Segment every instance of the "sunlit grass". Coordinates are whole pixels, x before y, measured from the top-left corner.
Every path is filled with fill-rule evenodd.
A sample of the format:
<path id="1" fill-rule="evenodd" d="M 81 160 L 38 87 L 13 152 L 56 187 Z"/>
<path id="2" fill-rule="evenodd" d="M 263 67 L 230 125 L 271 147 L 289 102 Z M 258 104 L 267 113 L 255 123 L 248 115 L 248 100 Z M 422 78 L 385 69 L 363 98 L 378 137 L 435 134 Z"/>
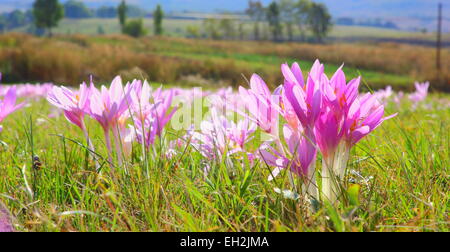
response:
<path id="1" fill-rule="evenodd" d="M 450 110 L 443 110 L 436 101 L 431 109 L 420 108 L 413 112 L 407 103 L 400 109 L 392 105 L 387 107 L 387 114 L 399 110 L 399 116 L 386 122 L 369 137 L 354 148 L 348 169 L 355 171 L 348 176 L 361 187 L 358 199 L 344 200 L 339 207 L 320 206 L 314 214 L 299 200 L 286 199 L 274 191 L 275 187 L 290 189 L 285 175 L 272 182 L 267 181 L 270 169 L 263 163 L 250 164 L 232 159 L 232 165 L 225 160 L 212 164 L 212 173 L 206 178 L 202 172 L 206 161 L 191 148 L 183 149 L 170 160 L 163 155 L 167 149 L 157 141 L 154 151 L 149 152 L 148 175 L 141 159 L 141 150 L 139 145 L 134 146 L 132 157 L 127 164 L 130 174 L 125 174 L 124 169 L 117 169 L 111 178 L 106 165 L 100 177 L 95 171 L 95 163 L 89 158 L 82 133 L 66 121 L 64 117 L 47 118 L 52 108 L 43 100 L 32 102 L 30 106 L 5 119 L 0 137 L 2 143 L 0 157 L 0 200 L 6 204 L 17 218 L 18 229 L 22 231 L 449 231 L 448 212 L 449 197 L 450 139 Z M 88 121 L 88 128 L 98 154 L 106 158 L 106 151 L 101 130 L 93 121 Z M 39 156 L 42 166 L 39 170 L 32 170 L 32 153 Z M 163 140 L 167 142 L 182 133 L 169 130 Z M 435 95 L 426 102 L 431 103 L 439 95 Z M 254 148 L 260 143 L 255 139 Z"/>

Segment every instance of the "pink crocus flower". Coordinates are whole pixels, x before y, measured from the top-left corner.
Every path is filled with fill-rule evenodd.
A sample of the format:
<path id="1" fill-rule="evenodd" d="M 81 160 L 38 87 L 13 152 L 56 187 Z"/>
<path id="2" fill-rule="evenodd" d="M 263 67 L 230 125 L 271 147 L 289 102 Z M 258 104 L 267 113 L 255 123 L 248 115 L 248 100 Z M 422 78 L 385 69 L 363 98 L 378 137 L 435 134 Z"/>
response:
<path id="1" fill-rule="evenodd" d="M 172 159 L 183 150 L 186 148 L 186 139 L 189 139 L 189 131 L 188 134 L 185 136 L 181 138 L 179 138 L 170 142 L 167 150 L 165 154 L 165 157 L 169 159 Z"/>
<path id="2" fill-rule="evenodd" d="M 210 110 L 211 114 L 211 118 L 202 122 L 200 126 L 200 132 L 193 132 L 189 134 L 188 138 L 186 138 L 193 147 L 202 154 L 202 156 L 210 160 L 220 160 L 226 154 L 227 157 L 237 154 L 245 154 L 250 162 L 254 159 L 253 155 L 245 150 L 244 144 L 251 140 L 251 135 L 254 131 L 255 126 L 244 121 L 239 122 L 236 124 L 227 120 L 224 116 L 220 115 L 215 107 Z M 208 164 L 205 169 L 205 174 L 208 174 L 210 166 Z"/>
<path id="3" fill-rule="evenodd" d="M 67 120 L 78 127 L 82 130 L 87 142 L 90 149 L 94 152 L 94 146 L 90 140 L 89 136 L 84 120 L 85 114 L 89 114 L 90 110 L 89 103 L 90 105 L 90 100 L 91 88 L 87 87 L 86 83 L 82 83 L 78 91 L 73 91 L 65 87 L 61 87 L 53 86 L 51 90 L 48 93 L 47 97 L 47 101 L 56 107 L 62 109 L 65 116 Z M 93 85 L 91 81 L 91 86 Z"/>
<path id="4" fill-rule="evenodd" d="M 224 154 L 227 150 L 227 146 L 226 131 L 227 123 L 226 119 L 218 114 L 216 109 L 214 107 L 210 110 L 211 116 L 210 120 L 206 120 L 201 122 L 200 127 L 200 132 L 192 132 L 189 136 L 188 140 L 191 146 L 196 150 L 205 158 L 209 160 L 217 161 L 222 159 Z M 208 175 L 211 169 L 210 163 L 207 163 L 204 168 L 204 174 Z"/>
<path id="5" fill-rule="evenodd" d="M 326 80 L 322 82 L 323 98 L 323 105 L 320 116 L 316 122 L 314 130 L 318 146 L 325 157 L 329 157 L 329 153 L 334 153 L 341 140 L 344 135 L 344 129 L 345 117 L 348 113 L 352 105 L 357 99 L 359 94 L 358 90 L 361 78 L 359 77 L 347 83 L 344 73 L 341 66 L 330 80 Z"/>
<path id="6" fill-rule="evenodd" d="M 328 200 L 332 202 L 336 201 L 340 194 L 339 180 L 343 178 L 347 165 L 351 148 L 363 138 L 369 134 L 382 124 L 386 120 L 392 118 L 394 115 L 384 118 L 384 106 L 380 103 L 378 95 L 369 93 L 359 97 L 358 88 L 360 78 L 355 79 L 346 84 L 345 78 L 340 68 L 335 75 L 329 82 L 322 82 L 324 93 L 324 106 L 314 128 L 317 143 L 323 156 L 322 175 L 322 195 Z"/>
<path id="7" fill-rule="evenodd" d="M 132 105 L 134 117 L 134 122 L 136 127 L 137 139 L 140 144 L 144 143 L 147 150 L 154 142 L 157 136 L 161 137 L 163 130 L 169 121 L 170 121 L 177 109 L 176 107 L 170 110 L 175 92 L 175 90 L 169 90 L 165 91 L 160 88 L 153 93 L 146 80 L 142 86 L 140 82 L 136 82 L 133 87 L 134 91 L 132 94 Z"/>
<path id="8" fill-rule="evenodd" d="M 223 116 L 219 116 L 215 108 L 212 108 L 210 112 L 211 112 L 211 119 L 201 122 L 200 127 L 200 132 L 195 132 L 192 134 L 191 145 L 195 147 L 203 156 L 207 158 L 216 159 L 221 158 L 227 147 L 226 131 L 228 122 L 226 120 Z"/>
<path id="9" fill-rule="evenodd" d="M 86 131 L 84 120 L 84 116 L 89 113 L 89 106 L 90 90 L 85 83 L 82 83 L 78 91 L 73 91 L 65 87 L 60 87 L 54 86 L 48 94 L 47 98 L 48 102 L 57 107 L 63 110 L 63 112 L 67 120 L 77 126 L 84 131 Z"/>
<path id="10" fill-rule="evenodd" d="M 92 85 L 91 87 L 90 114 L 102 127 L 104 131 L 105 139 L 108 152 L 108 158 L 110 163 L 112 164 L 112 146 L 110 136 L 110 130 L 112 130 L 116 141 L 116 148 L 119 162 L 119 166 L 122 161 L 122 153 L 120 143 L 120 128 L 123 128 L 127 115 L 123 115 L 127 112 L 131 102 L 130 95 L 131 89 L 130 85 L 123 87 L 121 78 L 118 75 L 112 82 L 109 89 L 104 86 L 99 90 Z"/>
<path id="11" fill-rule="evenodd" d="M 153 143 L 156 135 L 155 118 L 155 105 L 150 102 L 152 91 L 150 86 L 147 81 L 142 82 L 138 80 L 134 80 L 131 86 L 132 91 L 130 95 L 131 97 L 131 102 L 130 106 L 133 115 L 134 125 L 136 133 L 136 139 L 139 143 L 144 144 L 147 150 Z"/>
<path id="12" fill-rule="evenodd" d="M 376 96 L 369 93 L 360 98 L 356 100 L 351 106 L 349 110 L 344 124 L 345 136 L 345 140 L 350 148 L 360 141 L 364 137 L 366 136 L 380 126 L 384 121 L 394 117 L 398 114 L 396 114 L 383 118 L 384 114 L 384 105 L 381 105 Z"/>
<path id="13" fill-rule="evenodd" d="M 248 119 L 245 119 L 238 122 L 239 123 L 230 122 L 226 132 L 227 137 L 229 138 L 235 148 L 239 148 L 243 150 L 244 149 L 244 145 L 252 139 L 251 135 L 256 131 L 256 125 L 252 123 L 250 123 Z"/>
<path id="14" fill-rule="evenodd" d="M 136 137 L 137 141 L 141 144 L 144 144 L 146 149 L 149 150 L 150 147 L 154 144 L 157 134 L 157 127 L 158 129 L 157 120 L 155 114 L 156 113 L 152 113 L 148 115 L 142 120 L 135 120 L 136 133 Z"/>
<path id="15" fill-rule="evenodd" d="M 279 98 L 277 98 L 280 94 L 280 89 L 278 89 L 272 94 L 268 88 L 266 84 L 258 75 L 254 74 L 251 78 L 250 83 L 250 89 L 246 89 L 242 87 L 239 87 L 239 91 L 241 98 L 245 104 L 245 108 L 249 111 L 249 115 L 244 115 L 250 120 L 257 124 L 262 130 L 269 134 L 273 136 L 278 136 L 278 120 L 279 108 L 278 104 Z M 244 114 L 243 111 L 239 113 Z"/>
<path id="16" fill-rule="evenodd" d="M 392 95 L 394 95 L 394 93 L 391 86 L 387 86 L 385 89 L 381 89 L 375 92 L 374 93 L 375 97 L 376 95 L 378 100 L 379 101 L 384 104 L 387 104 Z"/>
<path id="17" fill-rule="evenodd" d="M 401 104 L 404 97 L 404 93 L 401 91 L 396 94 L 395 95 L 393 99 L 394 103 L 399 107 Z"/>
<path id="18" fill-rule="evenodd" d="M 104 130 L 106 132 L 114 128 L 117 124 L 119 119 L 128 109 L 130 102 L 130 96 L 131 88 L 124 88 L 120 76 L 117 76 L 112 82 L 110 88 L 103 86 L 99 90 L 93 86 L 91 87 L 90 114 L 94 119 L 98 121 Z"/>
<path id="19" fill-rule="evenodd" d="M 145 119 L 149 115 L 153 112 L 153 104 L 150 103 L 150 99 L 152 92 L 151 88 L 147 81 L 142 82 L 138 80 L 134 80 L 131 85 L 132 92 L 130 94 L 131 100 L 130 107 L 134 116 L 136 117 L 135 120 L 139 120 L 141 121 Z"/>
<path id="20" fill-rule="evenodd" d="M 317 156 L 316 143 L 314 132 L 314 125 L 320 115 L 322 104 L 321 82 L 328 80 L 324 74 L 324 66 L 317 60 L 313 66 L 305 83 L 302 72 L 298 63 L 294 63 L 291 68 L 286 64 L 281 65 L 281 69 L 285 80 L 282 89 L 282 105 L 281 113 L 288 123 L 290 129 L 296 133 L 290 135 L 285 126 L 284 133 L 289 136 L 298 135 L 298 152 L 306 156 L 301 156 L 301 163 L 302 172 L 294 172 L 309 181 L 307 191 L 313 198 L 317 198 L 317 187 L 315 184 L 315 161 Z M 283 149 L 282 143 L 278 140 L 278 149 Z"/>
<path id="21" fill-rule="evenodd" d="M 316 123 L 315 130 L 314 128 L 317 144 L 321 151 L 322 155 L 326 158 L 333 154 L 342 139 L 344 133 L 343 128 L 343 120 L 335 115 L 334 111 L 328 107 L 324 107 L 321 115 Z"/>
<path id="22" fill-rule="evenodd" d="M 128 125 L 128 127 L 125 127 L 121 128 L 120 134 L 121 138 L 122 150 L 123 156 L 128 158 L 131 156 L 132 150 L 132 145 L 136 138 L 136 131 L 134 127 L 132 125 Z"/>
<path id="23" fill-rule="evenodd" d="M 287 124 L 283 128 L 283 133 L 285 141 L 287 145 L 287 152 L 286 154 L 283 148 L 275 148 L 270 145 L 271 142 L 267 142 L 262 145 L 259 151 L 264 161 L 271 166 L 278 167 L 274 171 L 269 179 L 270 180 L 277 176 L 281 169 L 287 169 L 301 177 L 310 180 L 312 175 L 310 168 L 311 163 L 316 159 L 316 152 L 315 148 L 311 148 L 310 142 L 306 137 L 302 136 L 302 133 L 292 129 Z"/>
<path id="24" fill-rule="evenodd" d="M 342 69 L 342 67 L 340 67 L 333 76 L 330 80 L 326 79 L 321 83 L 321 86 L 323 94 L 323 106 L 327 106 L 335 115 L 338 118 L 343 116 L 343 114 L 347 113 L 352 103 L 357 99 L 358 95 L 358 89 L 360 84 L 361 78 L 359 77 L 352 80 L 347 83 L 346 80 L 345 74 Z"/>
<path id="25" fill-rule="evenodd" d="M 294 63 L 291 69 L 287 64 L 282 64 L 282 72 L 285 78 L 285 82 L 283 88 L 283 95 L 285 95 L 297 117 L 305 130 L 309 130 L 313 128 L 316 121 L 320 114 L 322 102 L 322 94 L 320 88 L 320 86 L 324 76 L 323 71 L 323 65 L 318 61 L 316 61 L 313 66 L 309 75 L 306 83 L 304 82 L 301 69 L 297 63 Z"/>
<path id="26" fill-rule="evenodd" d="M 420 102 L 426 99 L 427 95 L 428 97 L 429 82 L 421 83 L 416 82 L 415 85 L 416 91 L 413 93 L 409 95 L 409 99 L 413 102 L 415 106 Z"/>
<path id="27" fill-rule="evenodd" d="M 14 232 L 15 230 L 11 222 L 11 216 L 9 212 L 4 205 L 0 202 L 0 233 L 9 232 Z"/>
<path id="28" fill-rule="evenodd" d="M 41 98 L 46 98 L 48 94 L 52 89 L 54 85 L 51 83 L 44 83 L 42 84 L 27 84 L 17 85 L 17 96 L 23 98 L 32 98 L 37 100 Z"/>
<path id="29" fill-rule="evenodd" d="M 369 94 L 359 97 L 358 89 L 361 78 L 356 78 L 347 83 L 342 67 L 338 69 L 330 80 L 324 73 L 324 66 L 316 60 L 305 82 L 300 66 L 296 62 L 290 67 L 286 64 L 282 65 L 282 70 L 285 80 L 282 91 L 280 114 L 285 118 L 288 124 L 284 128 L 284 134 L 288 147 L 285 155 L 283 146 L 279 140 L 276 149 L 266 144 L 262 147 L 261 155 L 268 164 L 275 166 L 274 176 L 282 169 L 288 168 L 296 174 L 308 179 L 310 183 L 307 190 L 313 197 L 317 196 L 317 185 L 315 185 L 315 162 L 318 148 L 323 155 L 322 186 L 323 195 L 333 202 L 338 196 L 338 185 L 333 179 L 343 177 L 349 156 L 350 149 L 364 137 L 374 130 L 384 121 L 392 117 L 383 118 L 384 112 L 384 106 L 377 100 L 378 96 Z M 293 152 L 294 146 L 298 149 L 298 157 Z M 389 88 L 386 92 L 390 92 Z"/>
<path id="30" fill-rule="evenodd" d="M 171 119 L 177 110 L 177 107 L 171 109 L 172 103 L 174 96 L 174 90 L 170 89 L 164 91 L 160 88 L 153 93 L 154 104 L 157 104 L 154 115 L 156 120 L 156 135 L 160 137 L 162 136 L 162 132 L 167 124 Z"/>
<path id="31" fill-rule="evenodd" d="M 17 97 L 16 94 L 16 88 L 17 87 L 13 86 L 8 89 L 8 90 L 2 101 L 0 99 L 0 123 L 9 115 L 17 110 L 21 108 L 25 105 L 25 103 L 21 103 L 17 105 L 16 104 Z M 0 126 L 0 131 L 2 131 L 2 126 Z"/>

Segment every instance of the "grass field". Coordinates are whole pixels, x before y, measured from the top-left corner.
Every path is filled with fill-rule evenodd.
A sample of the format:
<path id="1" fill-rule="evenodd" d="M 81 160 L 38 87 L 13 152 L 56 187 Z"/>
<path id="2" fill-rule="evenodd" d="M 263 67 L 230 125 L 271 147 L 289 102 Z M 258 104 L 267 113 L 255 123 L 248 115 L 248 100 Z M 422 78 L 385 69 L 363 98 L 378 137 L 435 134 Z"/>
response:
<path id="1" fill-rule="evenodd" d="M 436 76 L 434 50 L 429 48 L 388 43 L 379 45 L 345 44 L 317 45 L 313 44 L 229 41 L 196 40 L 170 37 L 148 37 L 136 39 L 121 35 L 88 36 L 84 35 L 61 35 L 54 38 L 39 38 L 21 34 L 7 34 L 0 37 L 0 69 L 4 74 L 4 81 L 8 83 L 35 82 L 52 82 L 76 85 L 92 74 L 96 80 L 103 82 L 108 81 L 111 75 L 122 74 L 125 79 L 144 78 L 167 85 L 205 85 L 213 88 L 242 85 L 251 74 L 255 72 L 263 76 L 273 88 L 282 81 L 277 74 L 281 63 L 298 61 L 305 68 L 311 67 L 311 62 L 318 58 L 328 62 L 327 74 L 331 74 L 344 63 L 349 77 L 363 76 L 364 83 L 371 88 L 378 89 L 390 85 L 395 89 L 412 90 L 414 81 L 432 81 L 432 89 L 440 90 L 448 88 L 449 67 L 448 62 L 443 62 L 442 80 L 436 80 Z M 449 58 L 450 50 L 443 50 L 442 59 Z M 37 46 L 41 50 L 34 50 Z"/>
<path id="2" fill-rule="evenodd" d="M 261 156 L 260 148 L 267 137 L 259 128 L 251 140 L 244 144 L 245 152 L 228 156 L 228 147 L 221 149 L 223 156 L 212 158 L 201 153 L 195 145 L 174 141 L 187 134 L 190 124 L 197 125 L 208 118 L 207 113 L 211 108 L 220 109 L 224 105 L 210 94 L 222 96 L 230 91 L 218 90 L 224 87 L 248 86 L 247 81 L 254 72 L 260 74 L 272 89 L 284 81 L 280 69 L 281 63 L 298 61 L 305 76 L 317 57 L 326 62 L 324 71 L 330 78 L 343 61 L 347 80 L 362 75 L 361 91 L 381 88 L 391 84 L 395 89 L 412 92 L 414 80 L 426 80 L 433 72 L 431 49 L 404 45 L 350 45 L 346 44 L 320 45 L 288 43 L 195 40 L 165 37 L 148 37 L 136 39 L 120 35 L 95 36 L 77 35 L 62 35 L 51 38 L 39 38 L 22 34 L 0 35 L 0 70 L 3 80 L 9 83 L 48 81 L 53 83 L 75 86 L 93 76 L 96 85 L 110 83 L 112 76 L 119 74 L 126 80 L 147 78 L 155 87 L 204 87 L 209 103 L 200 99 L 195 90 L 177 90 L 176 98 L 201 105 L 201 112 L 188 106 L 187 117 L 176 114 L 148 150 L 133 140 L 131 151 L 119 162 L 120 153 L 127 153 L 118 138 L 112 142 L 116 148 L 108 162 L 108 143 L 100 126 L 91 116 L 85 115 L 86 127 L 96 152 L 89 152 L 84 134 L 45 100 L 45 94 L 34 98 L 19 97 L 28 105 L 3 120 L 0 135 L 0 201 L 10 210 L 16 231 L 31 231 L 450 231 L 449 213 L 450 123 L 450 95 L 438 92 L 437 84 L 431 82 L 431 90 L 435 91 L 424 100 L 413 104 L 411 96 L 395 93 L 385 102 L 385 115 L 399 114 L 384 123 L 351 150 L 345 177 L 338 183 L 344 194 L 333 206 L 322 198 L 313 202 L 302 196 L 302 179 L 296 175 L 292 181 L 285 171 L 272 182 L 267 179 L 273 168 Z M 135 124 L 134 115 L 119 119 L 124 126 Z M 176 127 L 180 119 L 190 119 L 183 129 Z M 319 153 L 315 165 L 320 171 L 323 155 Z M 27 86 L 21 93 L 32 93 L 33 88 Z M 104 113 L 116 111 L 117 107 L 100 110 Z M 234 102 L 246 102 L 245 98 L 235 97 Z M 10 103 L 1 102 L 0 111 Z M 80 96 L 74 96 L 73 100 L 80 102 Z M 346 97 L 338 102 L 348 102 Z M 323 182 L 316 185 L 323 189 Z"/>
<path id="3" fill-rule="evenodd" d="M 157 141 L 148 153 L 148 159 L 142 159 L 141 145 L 134 144 L 131 156 L 123 166 L 110 173 L 108 166 L 102 161 L 102 176 L 96 172 L 96 166 L 87 153 L 83 135 L 76 127 L 69 124 L 63 116 L 47 117 L 53 110 L 46 100 L 29 100 L 30 105 L 4 120 L 1 136 L 0 169 L 0 200 L 4 202 L 15 217 L 16 228 L 21 231 L 449 231 L 449 226 L 450 109 L 442 109 L 442 101 L 449 101 L 449 95 L 435 95 L 429 98 L 414 111 L 407 100 L 399 108 L 392 102 L 387 108 L 387 114 L 398 112 L 398 116 L 388 121 L 353 149 L 349 164 L 348 175 L 342 185 L 351 188 L 360 187 L 360 193 L 351 201 L 345 200 L 335 206 L 319 205 L 317 211 L 311 213 L 301 199 L 289 199 L 275 192 L 274 187 L 290 189 L 288 176 L 283 176 L 272 182 L 267 181 L 270 170 L 262 161 L 252 164 L 235 159 L 230 164 L 224 160 L 212 161 L 204 158 L 192 147 L 183 148 L 170 158 L 165 157 L 169 141 L 185 133 L 172 130 L 168 127 L 163 139 Z M 87 128 L 101 161 L 106 159 L 106 150 L 101 129 L 93 120 L 87 120 Z M 256 137 L 249 145 L 249 150 L 253 152 L 262 143 Z M 37 170 L 33 168 L 32 157 L 38 155 L 42 166 Z M 205 164 L 210 164 L 212 171 L 207 177 L 203 172 Z"/>

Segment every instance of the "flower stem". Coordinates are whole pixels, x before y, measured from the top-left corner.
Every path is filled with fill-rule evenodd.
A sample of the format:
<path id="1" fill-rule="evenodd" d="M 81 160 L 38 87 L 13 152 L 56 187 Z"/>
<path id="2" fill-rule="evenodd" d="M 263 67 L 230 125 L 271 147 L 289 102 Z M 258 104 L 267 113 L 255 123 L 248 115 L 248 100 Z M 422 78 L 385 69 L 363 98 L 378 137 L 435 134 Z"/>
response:
<path id="1" fill-rule="evenodd" d="M 316 166 L 315 162 L 312 162 L 309 168 L 308 179 L 306 182 L 306 191 L 311 198 L 312 199 L 318 199 L 318 187 L 316 182 L 316 178 L 315 167 Z"/>
<path id="2" fill-rule="evenodd" d="M 122 150 L 122 143 L 120 135 L 117 128 L 114 128 L 113 131 L 114 138 L 115 142 L 115 146 L 117 154 L 118 162 L 119 167 L 121 167 L 123 163 Z"/>
<path id="3" fill-rule="evenodd" d="M 94 152 L 95 150 L 93 145 L 91 141 L 87 130 L 85 124 L 83 120 L 81 122 L 82 130 L 84 134 L 87 144 L 90 150 Z"/>
<path id="4" fill-rule="evenodd" d="M 343 178 L 347 167 L 347 163 L 349 159 L 349 154 L 350 150 L 345 143 L 341 143 L 331 155 L 323 158 L 322 177 L 322 194 L 325 200 L 327 200 L 333 204 L 338 200 L 342 193 L 341 187 Z"/>
<path id="5" fill-rule="evenodd" d="M 97 172 L 100 173 L 100 166 L 96 158 L 95 159 L 95 155 L 90 152 L 95 152 L 95 150 L 92 141 L 91 141 L 87 130 L 83 119 L 81 122 L 81 124 L 82 128 L 81 128 L 83 132 L 86 139 L 87 144 L 89 148 L 90 155 L 88 156 L 91 156 L 95 163 Z"/>
<path id="6" fill-rule="evenodd" d="M 288 175 L 291 186 L 295 191 L 296 193 L 297 191 L 297 187 L 296 189 L 295 183 L 292 172 L 289 169 L 288 171 Z M 280 150 L 282 155 L 285 156 L 286 156 L 284 149 L 284 147 L 281 142 L 279 138 L 278 137 L 274 139 L 277 145 L 279 150 Z"/>
<path id="7" fill-rule="evenodd" d="M 109 130 L 105 130 L 104 133 L 106 144 L 106 145 L 108 152 L 108 161 L 110 165 L 111 169 L 111 172 L 114 172 L 114 168 L 112 155 L 112 151 L 110 135 Z"/>

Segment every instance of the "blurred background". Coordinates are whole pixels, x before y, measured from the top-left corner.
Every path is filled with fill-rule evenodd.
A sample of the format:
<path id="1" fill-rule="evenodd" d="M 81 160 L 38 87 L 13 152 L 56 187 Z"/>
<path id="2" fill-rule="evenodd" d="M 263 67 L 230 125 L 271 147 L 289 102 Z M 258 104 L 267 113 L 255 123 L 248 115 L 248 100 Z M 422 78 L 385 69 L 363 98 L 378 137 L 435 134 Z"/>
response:
<path id="1" fill-rule="evenodd" d="M 361 75 L 366 87 L 377 89 L 389 85 L 398 90 L 414 90 L 414 81 L 431 81 L 431 91 L 450 91 L 450 5 L 431 0 L 263 0 L 259 1 L 235 0 L 163 0 L 0 0 L 0 69 L 3 83 L 25 83 L 50 82 L 67 85 L 77 85 L 91 76 L 98 82 L 109 82 L 118 73 L 126 80 L 145 78 L 152 82 L 173 86 L 202 86 L 214 88 L 243 85 L 252 73 L 259 73 L 272 87 L 281 84 L 280 63 L 298 61 L 306 73 L 316 58 L 326 64 L 326 72 L 330 75 L 344 63 L 348 79 Z"/>

